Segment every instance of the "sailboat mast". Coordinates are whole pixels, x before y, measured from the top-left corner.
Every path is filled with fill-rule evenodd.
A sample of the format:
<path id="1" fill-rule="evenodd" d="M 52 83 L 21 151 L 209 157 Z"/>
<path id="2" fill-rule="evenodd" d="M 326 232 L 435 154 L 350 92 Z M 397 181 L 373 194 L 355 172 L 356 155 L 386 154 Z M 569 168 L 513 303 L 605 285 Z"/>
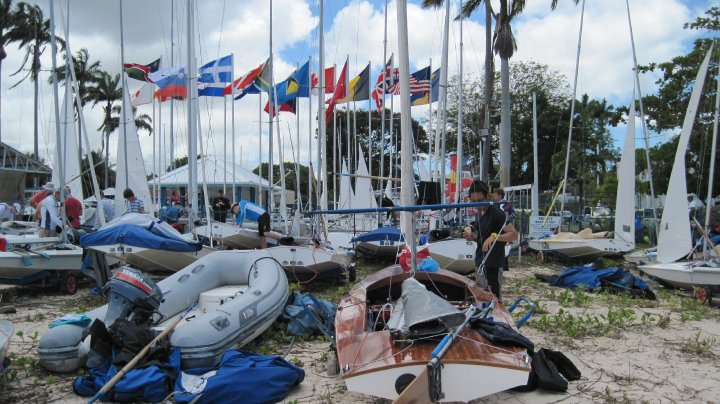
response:
<path id="1" fill-rule="evenodd" d="M 585 0 L 582 3 L 580 25 L 576 58 L 574 78 L 573 91 L 571 102 L 571 109 L 569 123 L 567 147 L 563 186 L 561 204 L 560 223 L 562 226 L 562 223 L 568 178 L 569 164 L 572 136 L 574 115 L 577 86 L 580 53 L 581 49 L 582 29 L 583 29 L 584 13 Z"/>
<path id="2" fill-rule="evenodd" d="M 61 235 L 61 240 L 65 240 L 65 223 L 67 223 L 67 219 L 65 207 L 65 190 L 64 186 L 65 180 L 65 176 L 64 167 L 61 161 L 62 139 L 60 127 L 60 121 L 57 72 L 57 45 L 55 32 L 54 11 L 54 0 L 50 0 L 50 26 L 52 57 L 53 93 L 55 125 L 56 137 L 56 154 L 57 158 L 56 163 L 59 175 L 59 185 L 61 197 L 60 204 L 61 208 L 62 222 L 63 223 Z M 72 63 L 70 58 L 67 63 Z"/>
<path id="3" fill-rule="evenodd" d="M 654 188 L 653 181 L 653 177 L 649 150 L 650 146 L 648 131 L 644 113 L 643 100 L 640 84 L 638 67 L 631 19 L 629 5 L 629 0 L 626 0 L 626 5 L 630 35 L 633 57 L 634 71 L 636 86 L 638 93 L 638 99 L 642 124 L 643 137 L 644 141 L 646 162 L 647 162 L 648 178 L 651 196 L 651 206 L 653 213 L 654 224 L 656 239 L 659 233 L 659 230 Z"/>
<path id="4" fill-rule="evenodd" d="M 121 86 L 124 96 L 127 86 L 124 70 L 124 44 L 123 21 L 123 16 L 122 1 L 119 1 L 120 13 L 120 31 L 121 53 L 121 59 L 120 63 L 121 71 Z M 122 115 L 120 118 L 120 124 L 122 128 L 122 135 L 125 153 L 123 157 L 125 165 L 124 175 L 125 187 L 128 187 L 128 179 L 129 175 L 128 172 L 127 149 L 127 132 L 126 123 Z M 127 111 L 126 98 L 123 96 L 121 100 L 121 105 L 122 111 Z M 116 174 L 116 184 L 117 182 L 117 173 Z"/>
<path id="5" fill-rule="evenodd" d="M 537 137 L 537 101 L 535 92 L 534 91 L 532 96 L 533 108 L 533 183 L 531 193 L 531 215 L 537 216 L 539 211 L 539 183 L 538 160 Z"/>
<path id="6" fill-rule="evenodd" d="M 718 132 L 718 122 L 720 118 L 720 77 L 716 76 L 717 88 L 715 98 L 715 105 L 714 112 L 715 114 L 713 126 L 713 136 L 711 146 L 711 155 L 709 171 L 708 190 L 706 200 L 705 225 L 705 234 L 709 234 L 709 225 L 711 216 L 714 179 L 714 174 L 716 159 L 717 142 Z M 707 246 L 703 249 L 704 253 L 704 259 L 708 259 L 708 248 L 712 246 Z"/>
<path id="7" fill-rule="evenodd" d="M 174 97 L 170 97 L 170 135 L 169 144 L 170 170 L 175 170 L 174 147 Z M 171 0 L 171 19 L 170 17 L 171 30 L 170 39 L 171 37 L 170 56 L 170 66 L 172 67 L 174 64 L 174 24 L 174 0 Z"/>
<path id="8" fill-rule="evenodd" d="M 187 62 L 188 69 L 187 73 L 188 77 L 188 100 L 187 104 L 188 116 L 188 161 L 189 183 L 190 204 L 189 221 L 191 228 L 193 227 L 196 210 L 198 207 L 197 162 L 197 115 L 196 104 L 198 95 L 197 91 L 195 58 L 194 51 L 194 19 L 193 14 L 194 0 L 187 0 L 187 45 L 188 49 Z"/>
<path id="9" fill-rule="evenodd" d="M 398 0 L 397 5 L 398 35 L 399 51 L 399 62 L 401 105 L 401 124 L 400 128 L 401 144 L 401 205 L 408 206 L 413 204 L 414 177 L 412 159 L 412 136 L 410 96 L 408 35 L 407 24 L 407 0 Z M 401 212 L 401 229 L 406 238 L 410 243 L 414 259 L 415 245 L 414 239 L 413 212 Z M 412 259 L 413 271 L 416 267 L 416 260 Z"/>
<path id="10" fill-rule="evenodd" d="M 311 94 L 312 87 L 312 57 L 310 57 L 309 62 L 308 83 L 307 81 L 308 89 L 308 146 L 309 150 L 308 165 L 308 180 L 307 203 L 308 210 L 312 210 L 312 169 L 311 171 L 313 157 L 312 156 L 312 118 L 311 114 L 312 108 L 312 92 Z M 324 75 L 324 70 L 321 65 L 318 75 Z M 324 89 L 322 87 L 318 88 L 319 93 L 324 93 Z"/>

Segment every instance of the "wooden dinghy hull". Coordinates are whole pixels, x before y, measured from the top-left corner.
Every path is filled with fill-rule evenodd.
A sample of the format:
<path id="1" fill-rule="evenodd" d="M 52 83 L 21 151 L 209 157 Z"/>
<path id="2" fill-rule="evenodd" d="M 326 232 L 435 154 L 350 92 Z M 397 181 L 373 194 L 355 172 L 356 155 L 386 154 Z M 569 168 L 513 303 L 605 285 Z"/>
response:
<path id="1" fill-rule="evenodd" d="M 392 400 L 423 370 L 431 359 L 431 353 L 439 340 L 394 341 L 389 330 L 371 330 L 376 324 L 369 324 L 368 311 L 386 302 L 389 293 L 394 300 L 400 296 L 402 281 L 411 276 L 396 265 L 389 267 L 370 276 L 354 287 L 340 302 L 336 316 L 336 344 L 341 375 L 347 386 L 348 390 Z M 519 348 L 506 348 L 493 346 L 474 329 L 467 326 L 443 357 L 441 377 L 445 401 L 468 401 L 483 397 L 527 383 L 531 368 L 526 350 Z M 435 273 L 417 272 L 414 277 L 432 291 L 437 291 L 450 301 L 466 307 L 471 303 L 479 306 L 484 302 L 495 299 L 495 309 L 490 314 L 496 322 L 504 322 L 514 327 L 514 322 L 508 312 L 492 294 L 484 291 L 471 280 L 450 271 L 440 270 Z M 382 309 L 374 317 L 379 320 L 386 310 Z M 421 402 L 431 402 L 429 397 Z"/>

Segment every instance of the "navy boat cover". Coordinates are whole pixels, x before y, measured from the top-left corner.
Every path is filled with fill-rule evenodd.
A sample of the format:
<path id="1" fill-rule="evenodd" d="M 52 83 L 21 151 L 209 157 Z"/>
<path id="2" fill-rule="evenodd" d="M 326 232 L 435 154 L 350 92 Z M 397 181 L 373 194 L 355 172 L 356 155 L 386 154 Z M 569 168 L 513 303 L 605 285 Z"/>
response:
<path id="1" fill-rule="evenodd" d="M 84 235 L 80 241 L 80 245 L 85 248 L 90 247 L 120 243 L 131 246 L 153 249 L 181 252 L 196 252 L 202 249 L 202 244 L 199 242 L 194 242 L 182 241 L 176 238 L 163 237 L 147 229 L 146 227 L 133 224 L 122 224 Z"/>
<path id="2" fill-rule="evenodd" d="M 389 226 L 385 226 L 362 234 L 352 239 L 351 242 L 361 242 L 384 241 L 396 241 L 400 242 L 405 241 L 399 228 Z"/>

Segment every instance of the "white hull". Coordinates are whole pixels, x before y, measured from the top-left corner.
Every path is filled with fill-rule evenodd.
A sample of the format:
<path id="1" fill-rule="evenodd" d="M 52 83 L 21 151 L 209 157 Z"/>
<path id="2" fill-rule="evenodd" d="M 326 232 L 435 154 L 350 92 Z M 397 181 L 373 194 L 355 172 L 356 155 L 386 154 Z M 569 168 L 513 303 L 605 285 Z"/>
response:
<path id="1" fill-rule="evenodd" d="M 0 252 L 0 278 L 21 280 L 46 271 L 81 271 L 82 248 L 69 244 L 59 244 L 59 237 L 38 237 L 33 235 L 19 236 L 7 235 L 3 237 L 6 241 L 6 251 Z M 30 246 L 30 251 L 25 250 L 22 246 Z"/>
<path id="2" fill-rule="evenodd" d="M 720 285 L 720 268 L 707 266 L 703 261 L 691 261 L 689 262 L 680 262 L 664 264 L 644 265 L 639 266 L 640 270 L 648 275 L 656 277 L 673 286 L 681 288 L 690 289 L 697 286 L 716 286 Z"/>
<path id="3" fill-rule="evenodd" d="M 454 402 L 466 402 L 513 388 L 527 383 L 528 371 L 500 367 L 453 363 L 444 363 L 442 370 L 442 390 L 445 394 L 443 401 Z M 395 382 L 401 375 L 409 373 L 416 376 L 426 365 L 408 365 L 391 367 L 378 371 L 369 372 L 349 377 L 344 377 L 348 390 L 361 393 L 393 400 L 397 398 L 398 394 L 395 389 Z"/>
<path id="4" fill-rule="evenodd" d="M 145 248 L 141 247 L 130 246 L 122 244 L 112 244 L 101 246 L 93 246 L 92 249 L 103 252 L 108 257 L 110 262 L 119 261 L 124 262 L 136 268 L 146 271 L 168 271 L 175 272 L 193 263 L 199 259 L 217 250 L 213 248 L 205 246 L 199 252 L 179 252 Z"/>
<path id="5" fill-rule="evenodd" d="M 657 263 L 657 253 L 655 249 L 645 249 L 632 252 L 624 255 L 624 259 L 629 262 L 638 265 L 651 265 Z"/>
<path id="6" fill-rule="evenodd" d="M 441 268 L 446 269 L 461 274 L 466 274 L 475 270 L 474 258 L 477 245 L 475 241 L 469 241 L 462 239 L 447 239 L 434 242 L 428 244 L 430 255 L 439 264 Z"/>
<path id="7" fill-rule="evenodd" d="M 603 238 L 601 239 L 550 239 L 530 240 L 529 243 L 530 248 L 540 251 L 554 252 L 569 258 L 580 258 L 593 259 L 605 256 L 621 254 L 630 251 L 634 246 L 633 244 L 620 240 L 609 238 Z"/>
<path id="8" fill-rule="evenodd" d="M 282 265 L 289 280 L 305 280 L 342 273 L 350 263 L 350 257 L 344 253 L 338 253 L 318 247 L 310 246 L 278 246 L 264 250 Z"/>
<path id="9" fill-rule="evenodd" d="M 0 234 L 20 236 L 25 235 L 36 235 L 40 229 L 37 222 L 19 221 L 9 221 L 3 222 L 0 226 Z"/>

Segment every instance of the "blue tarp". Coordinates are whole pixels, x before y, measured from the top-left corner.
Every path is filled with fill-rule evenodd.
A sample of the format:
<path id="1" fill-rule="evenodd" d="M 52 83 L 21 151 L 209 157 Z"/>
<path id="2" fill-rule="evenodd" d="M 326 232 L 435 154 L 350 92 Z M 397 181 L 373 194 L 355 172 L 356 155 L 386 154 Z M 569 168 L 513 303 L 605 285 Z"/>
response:
<path id="1" fill-rule="evenodd" d="M 372 231 L 367 232 L 356 237 L 351 240 L 351 242 L 360 242 L 383 241 L 393 241 L 400 242 L 404 241 L 404 239 L 399 228 L 387 226 L 385 227 L 381 227 Z"/>
<path id="2" fill-rule="evenodd" d="M 551 285 L 559 287 L 574 289 L 581 286 L 590 291 L 601 289 L 617 292 L 622 291 L 654 300 L 655 296 L 646 282 L 621 268 L 615 267 L 599 269 L 595 269 L 593 264 L 583 266 L 570 268 L 566 268 L 565 271 L 554 279 L 548 279 Z"/>
<path id="3" fill-rule="evenodd" d="M 181 252 L 196 252 L 202 249 L 202 243 L 195 243 L 185 242 L 175 239 L 162 237 L 154 233 L 142 226 L 130 224 L 122 224 L 84 235 L 79 242 L 82 247 L 90 247 L 120 243 L 131 246 L 153 249 Z"/>
<path id="4" fill-rule="evenodd" d="M 289 363 L 281 357 L 257 355 L 242 351 L 229 350 L 224 353 L 218 368 L 200 369 L 190 369 L 181 373 L 176 382 L 174 400 L 179 403 L 230 403 L 234 402 L 251 403 L 274 403 L 283 401 L 291 388 L 304 380 L 305 374 L 303 369 Z"/>

